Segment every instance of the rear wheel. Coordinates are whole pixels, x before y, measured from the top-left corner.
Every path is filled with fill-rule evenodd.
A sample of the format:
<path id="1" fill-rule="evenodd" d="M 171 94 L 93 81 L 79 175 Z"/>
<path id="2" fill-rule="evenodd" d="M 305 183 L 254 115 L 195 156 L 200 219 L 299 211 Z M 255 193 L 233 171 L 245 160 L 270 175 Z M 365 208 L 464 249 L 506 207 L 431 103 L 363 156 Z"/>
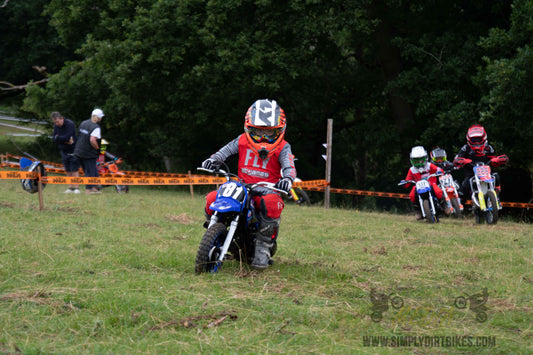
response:
<path id="1" fill-rule="evenodd" d="M 209 272 L 216 273 L 222 265 L 222 262 L 218 260 L 224 242 L 227 235 L 227 229 L 225 225 L 221 223 L 216 223 L 206 231 L 201 241 L 197 254 L 195 264 L 195 272 L 198 274 L 205 272 Z"/>
<path id="2" fill-rule="evenodd" d="M 115 185 L 116 192 L 120 194 L 121 193 L 128 193 L 129 191 L 129 186 L 127 185 Z"/>
<path id="3" fill-rule="evenodd" d="M 498 208 L 497 199 L 496 195 L 494 191 L 489 191 L 486 196 L 486 201 L 487 211 L 485 211 L 485 217 L 487 224 L 496 224 L 498 220 Z"/>
<path id="4" fill-rule="evenodd" d="M 310 200 L 306 192 L 303 190 L 299 188 L 294 188 L 294 190 L 298 197 L 298 201 L 296 201 L 299 206 L 303 205 L 307 206 L 310 205 Z"/>
<path id="5" fill-rule="evenodd" d="M 429 200 L 423 200 L 423 208 L 426 219 L 428 223 L 435 223 L 436 221 L 435 217 L 432 213 Z"/>

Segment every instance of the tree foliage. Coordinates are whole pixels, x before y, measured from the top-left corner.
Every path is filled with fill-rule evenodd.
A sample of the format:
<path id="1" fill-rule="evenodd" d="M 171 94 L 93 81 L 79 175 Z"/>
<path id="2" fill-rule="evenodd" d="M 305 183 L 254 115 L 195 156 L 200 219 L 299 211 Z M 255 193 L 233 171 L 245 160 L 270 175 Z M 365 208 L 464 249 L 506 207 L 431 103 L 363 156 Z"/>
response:
<path id="1" fill-rule="evenodd" d="M 58 35 L 54 27 L 49 26 L 50 17 L 42 14 L 44 8 L 48 1 L 44 0 L 24 1 L 11 1 L 0 9 L 0 54 L 0 80 L 9 82 L 15 85 L 25 84 L 29 81 L 42 79 L 44 75 L 32 67 L 46 67 L 46 72 L 53 73 L 59 70 L 66 59 L 73 56 L 72 50 L 61 45 Z"/>
<path id="2" fill-rule="evenodd" d="M 486 66 L 478 73 L 477 82 L 483 93 L 480 103 L 481 122 L 487 126 L 491 135 L 496 138 L 501 147 L 506 149 L 513 160 L 522 165 L 531 167 L 532 155 L 527 143 L 533 141 L 533 121 L 530 117 L 531 105 L 533 99 L 533 0 L 520 0 L 513 2 L 510 28 L 506 30 L 501 28 L 493 28 L 486 37 L 481 38 L 480 46 L 487 50 L 485 58 Z"/>
<path id="3" fill-rule="evenodd" d="M 514 0 L 512 8 L 507 0 L 434 1 L 368 0 L 345 1 L 341 0 L 189 0 L 185 1 L 99 0 L 50 0 L 45 12 L 58 35 L 57 41 L 75 49 L 80 60 L 67 62 L 52 76 L 46 86 L 28 88 L 25 109 L 45 118 L 54 109 L 80 123 L 96 105 L 106 112 L 104 134 L 133 166 L 139 169 L 164 169 L 163 161 L 171 161 L 173 171 L 191 170 L 206 157 L 241 132 L 246 109 L 257 98 L 275 98 L 285 110 L 288 118 L 287 137 L 298 159 L 297 167 L 302 178 L 319 178 L 323 173 L 322 155 L 327 117 L 334 119 L 333 160 L 333 185 L 349 187 L 387 189 L 403 176 L 408 167 L 408 152 L 411 146 L 421 144 L 429 149 L 437 145 L 445 148 L 451 158 L 463 143 L 467 127 L 478 121 L 486 124 L 491 143 L 509 153 L 515 166 L 525 166 L 531 155 L 513 137 L 530 138 L 533 130 L 527 115 L 531 94 L 531 65 L 532 0 Z"/>

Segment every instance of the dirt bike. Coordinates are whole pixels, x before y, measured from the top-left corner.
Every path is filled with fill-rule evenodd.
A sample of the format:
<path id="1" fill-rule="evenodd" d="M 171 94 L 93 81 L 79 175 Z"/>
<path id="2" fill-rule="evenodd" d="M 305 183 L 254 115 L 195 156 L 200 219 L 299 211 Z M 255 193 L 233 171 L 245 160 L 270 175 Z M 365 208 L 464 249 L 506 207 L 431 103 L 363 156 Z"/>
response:
<path id="1" fill-rule="evenodd" d="M 430 178 L 434 176 L 439 176 L 443 175 L 438 173 L 436 174 L 431 174 L 425 177 L 418 181 L 410 180 L 403 180 L 397 185 L 400 186 L 407 184 L 415 184 L 416 191 L 418 196 L 418 200 L 420 208 L 422 215 L 422 217 L 426 219 L 428 223 L 438 223 L 439 221 L 438 215 L 440 211 L 440 206 L 439 202 L 434 193 L 428 180 Z"/>
<path id="2" fill-rule="evenodd" d="M 457 183 L 453 178 L 453 177 L 450 173 L 446 173 L 439 177 L 439 187 L 442 189 L 445 200 L 446 206 L 450 211 L 450 212 L 455 218 L 462 216 L 463 209 L 458 192 L 459 187 Z"/>
<path id="3" fill-rule="evenodd" d="M 101 145 L 100 153 L 97 159 L 97 169 L 99 174 L 103 174 L 124 175 L 119 171 L 118 164 L 122 163 L 122 158 L 119 158 L 106 151 L 108 142 L 103 139 Z M 115 185 L 115 188 L 118 193 L 129 193 L 129 185 Z M 106 158 L 111 159 L 106 162 Z M 105 187 L 104 185 L 100 187 Z"/>
<path id="4" fill-rule="evenodd" d="M 303 190 L 297 187 L 292 187 L 289 194 L 287 195 L 288 199 L 291 199 L 295 201 L 298 206 L 300 206 L 304 205 L 308 206 L 311 204 L 308 196 L 306 192 Z M 302 180 L 296 177 L 295 182 L 298 182 Z"/>
<path id="5" fill-rule="evenodd" d="M 217 273 L 222 266 L 224 261 L 234 258 L 249 264 L 253 261 L 255 249 L 255 240 L 254 236 L 259 224 L 252 198 L 255 188 L 262 187 L 285 194 L 288 192 L 275 188 L 274 183 L 266 182 L 260 182 L 253 184 L 247 184 L 240 180 L 237 175 L 230 173 L 226 166 L 227 171 L 222 169 L 212 170 L 201 168 L 196 169 L 212 173 L 223 174 L 227 181 L 218 188 L 216 199 L 209 208 L 214 211 L 210 219 L 205 233 L 200 243 L 195 262 L 195 272 L 199 274 L 206 272 Z M 271 251 L 271 257 L 275 254 L 277 247 L 275 241 Z"/>
<path id="6" fill-rule="evenodd" d="M 495 175 L 491 173 L 491 167 L 481 162 L 477 162 L 473 167 L 474 175 L 470 180 L 470 185 L 472 193 L 473 210 L 477 224 L 483 223 L 483 218 L 489 224 L 496 224 L 498 220 L 498 211 L 502 209 L 502 208 L 495 190 Z"/>

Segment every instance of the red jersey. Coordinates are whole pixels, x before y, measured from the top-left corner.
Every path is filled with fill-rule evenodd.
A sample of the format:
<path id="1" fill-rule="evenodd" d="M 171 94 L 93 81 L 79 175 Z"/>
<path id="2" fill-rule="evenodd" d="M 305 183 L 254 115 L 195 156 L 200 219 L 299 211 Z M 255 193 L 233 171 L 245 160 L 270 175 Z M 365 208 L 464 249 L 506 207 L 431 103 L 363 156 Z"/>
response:
<path id="1" fill-rule="evenodd" d="M 264 160 L 261 160 L 254 150 L 250 147 L 245 135 L 241 135 L 238 141 L 238 153 L 239 157 L 238 166 L 238 175 L 245 183 L 254 183 L 264 181 L 275 183 L 281 179 L 281 165 L 279 157 L 280 153 L 287 143 L 284 139 L 277 148 L 272 156 Z"/>
<path id="2" fill-rule="evenodd" d="M 425 166 L 422 173 L 417 169 L 413 167 L 410 168 L 406 177 L 405 180 L 409 180 L 418 181 L 426 177 L 439 171 L 443 173 L 442 169 L 433 164 L 428 162 Z M 437 178 L 434 176 L 430 178 L 429 177 L 428 182 L 432 185 L 437 183 Z M 410 185 L 406 185 L 406 187 L 408 186 Z"/>

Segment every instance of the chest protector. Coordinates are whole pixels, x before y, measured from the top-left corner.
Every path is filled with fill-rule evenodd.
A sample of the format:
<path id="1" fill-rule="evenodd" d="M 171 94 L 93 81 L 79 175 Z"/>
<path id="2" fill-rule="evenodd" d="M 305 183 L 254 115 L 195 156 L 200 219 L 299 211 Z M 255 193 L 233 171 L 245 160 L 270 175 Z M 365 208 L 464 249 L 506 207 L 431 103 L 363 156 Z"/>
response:
<path id="1" fill-rule="evenodd" d="M 286 141 L 282 141 L 274 152 L 269 158 L 262 160 L 249 145 L 245 135 L 241 135 L 238 141 L 239 160 L 238 165 L 238 175 L 245 183 L 254 183 L 262 181 L 272 182 L 275 183 L 281 178 L 281 165 L 279 161 L 279 155 L 286 143 Z"/>

